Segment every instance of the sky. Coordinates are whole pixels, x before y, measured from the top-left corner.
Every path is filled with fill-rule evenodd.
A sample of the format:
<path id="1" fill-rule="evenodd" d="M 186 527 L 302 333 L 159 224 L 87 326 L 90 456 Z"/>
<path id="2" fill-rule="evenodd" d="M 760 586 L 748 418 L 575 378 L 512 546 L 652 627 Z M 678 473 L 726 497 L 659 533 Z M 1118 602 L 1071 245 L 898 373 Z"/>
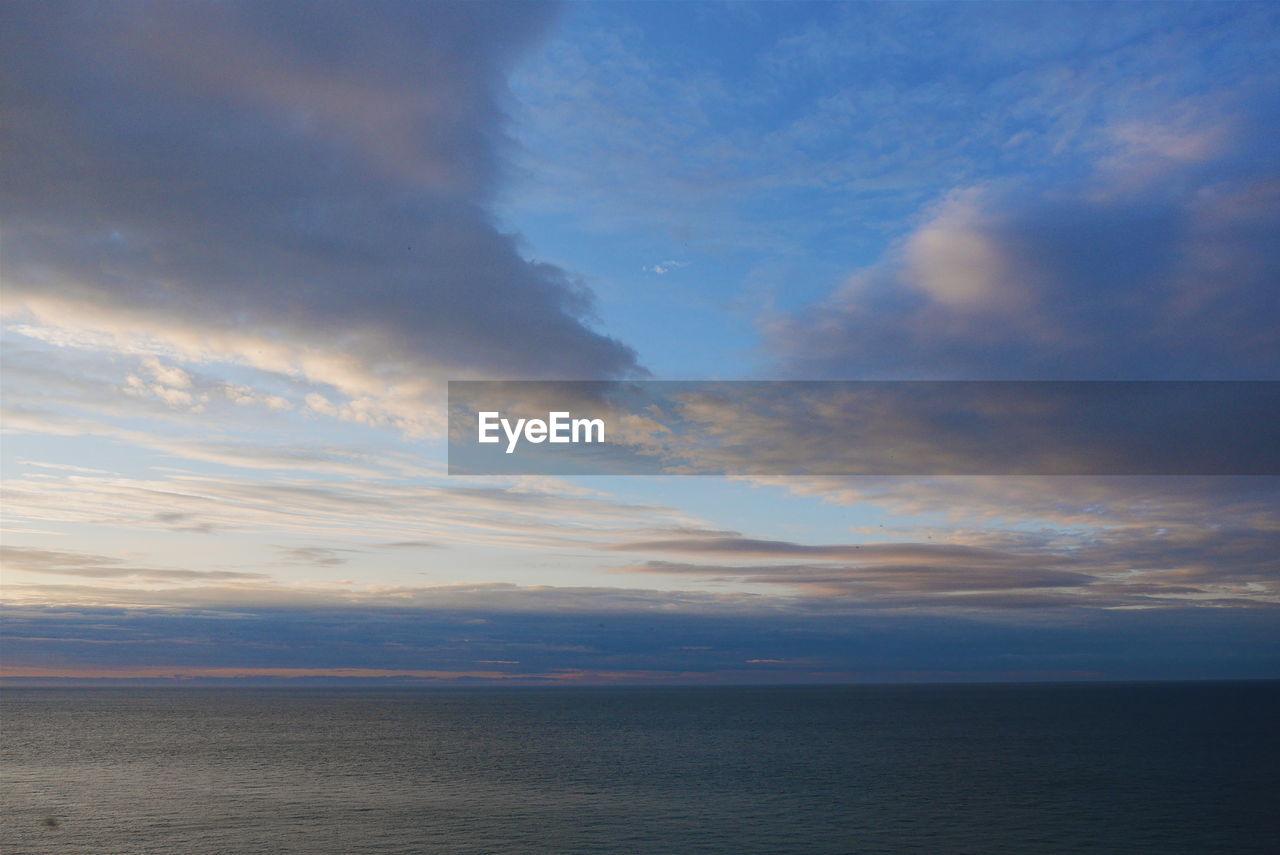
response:
<path id="1" fill-rule="evenodd" d="M 1280 7 L 1267 3 L 644 3 L 58 2 L 7 2 L 0 11 L 0 276 L 3 280 L 3 574 L 0 672 L 8 682 L 522 685 L 1280 678 L 1280 478 L 1273 476 L 452 476 L 446 474 L 447 380 L 1280 380 Z"/>

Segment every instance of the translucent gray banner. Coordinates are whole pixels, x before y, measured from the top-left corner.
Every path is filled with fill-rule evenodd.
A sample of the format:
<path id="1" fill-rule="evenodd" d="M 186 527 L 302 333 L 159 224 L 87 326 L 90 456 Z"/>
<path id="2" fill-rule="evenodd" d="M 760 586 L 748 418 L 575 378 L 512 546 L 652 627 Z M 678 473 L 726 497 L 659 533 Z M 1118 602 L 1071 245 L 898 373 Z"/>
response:
<path id="1" fill-rule="evenodd" d="M 449 383 L 449 474 L 662 475 L 1280 475 L 1280 381 L 1103 382 L 913 381 L 894 382 L 686 381 L 590 382 L 522 381 L 453 381 Z"/>

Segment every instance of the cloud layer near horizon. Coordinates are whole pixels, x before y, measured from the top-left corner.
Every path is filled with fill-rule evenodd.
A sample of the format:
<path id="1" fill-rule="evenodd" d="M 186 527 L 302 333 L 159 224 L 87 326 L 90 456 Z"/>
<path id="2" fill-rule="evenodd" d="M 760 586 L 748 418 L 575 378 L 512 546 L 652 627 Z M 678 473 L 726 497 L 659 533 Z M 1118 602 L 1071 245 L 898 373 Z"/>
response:
<path id="1" fill-rule="evenodd" d="M 678 610 L 629 606 L 615 592 L 612 606 L 566 610 L 546 599 L 512 590 L 506 596 L 524 608 L 495 610 L 480 597 L 460 597 L 440 606 L 388 603 L 378 608 L 351 602 L 322 609 L 273 604 L 134 609 L 85 606 L 4 607 L 8 674 L 19 680 L 69 678 L 265 678 L 392 679 L 459 683 L 477 680 L 529 682 L 790 682 L 887 680 L 1253 678 L 1275 673 L 1276 647 L 1267 639 L 1273 610 L 1196 609 L 1088 611 L 1032 623 L 986 622 L 926 613 L 848 616 L 764 610 L 748 614 L 686 602 Z"/>

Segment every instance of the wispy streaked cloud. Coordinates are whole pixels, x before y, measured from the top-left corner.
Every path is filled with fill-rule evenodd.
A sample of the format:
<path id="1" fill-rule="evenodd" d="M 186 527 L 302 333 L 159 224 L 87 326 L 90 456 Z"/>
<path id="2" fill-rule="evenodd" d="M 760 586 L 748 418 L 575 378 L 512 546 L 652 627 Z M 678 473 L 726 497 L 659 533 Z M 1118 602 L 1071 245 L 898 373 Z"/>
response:
<path id="1" fill-rule="evenodd" d="M 318 478 L 279 478 L 270 480 L 176 474 L 166 478 L 99 477 L 79 475 L 63 478 L 11 478 L 6 480 L 6 506 L 10 513 L 32 520 L 163 528 L 202 525 L 214 530 L 281 531 L 369 538 L 397 544 L 391 538 L 415 535 L 432 543 L 471 543 L 538 548 L 578 548 L 597 545 L 667 520 L 676 525 L 689 522 L 690 516 L 670 508 L 571 496 L 556 496 L 496 486 L 408 483 L 395 480 L 337 480 Z"/>
<path id="2" fill-rule="evenodd" d="M 0 548 L 0 564 L 6 571 L 62 576 L 72 576 L 101 579 L 137 579 L 149 582 L 261 582 L 270 578 L 264 574 L 214 570 L 202 571 L 183 569 L 162 569 L 130 566 L 120 558 L 77 552 L 66 552 L 24 547 L 4 546 Z"/>

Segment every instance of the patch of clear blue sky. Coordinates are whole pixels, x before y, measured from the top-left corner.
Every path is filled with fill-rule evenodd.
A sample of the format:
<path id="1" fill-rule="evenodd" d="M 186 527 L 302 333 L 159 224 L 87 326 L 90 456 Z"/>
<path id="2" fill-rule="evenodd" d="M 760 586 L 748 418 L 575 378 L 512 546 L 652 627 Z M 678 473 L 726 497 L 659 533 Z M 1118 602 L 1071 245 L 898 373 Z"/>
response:
<path id="1" fill-rule="evenodd" d="M 850 274 L 884 259 L 946 194 L 976 186 L 1069 190 L 1079 185 L 1109 145 L 1108 130 L 1121 121 L 1167 121 L 1186 98 L 1219 97 L 1246 82 L 1274 51 L 1275 9 L 1264 3 L 820 3 L 655 3 L 570 3 L 547 41 L 522 62 L 512 79 L 512 171 L 498 207 L 506 226 L 524 237 L 529 255 L 564 266 L 596 291 L 600 327 L 632 345 L 656 376 L 678 378 L 769 376 L 769 354 L 760 350 L 756 324 L 763 313 L 800 307 L 822 297 Z M 678 261 L 661 275 L 653 266 Z"/>

